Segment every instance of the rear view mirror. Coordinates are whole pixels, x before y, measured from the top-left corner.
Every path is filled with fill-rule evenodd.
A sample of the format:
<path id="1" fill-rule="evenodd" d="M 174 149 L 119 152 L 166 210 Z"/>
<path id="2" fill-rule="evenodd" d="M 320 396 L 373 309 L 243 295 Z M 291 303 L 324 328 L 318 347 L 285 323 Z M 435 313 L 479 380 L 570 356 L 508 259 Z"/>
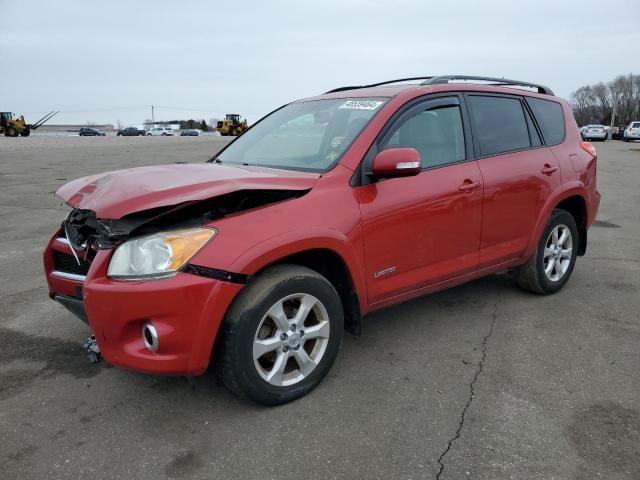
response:
<path id="1" fill-rule="evenodd" d="M 413 148 L 401 147 L 403 148 L 391 148 L 383 150 L 376 155 L 373 161 L 372 172 L 376 177 L 385 178 L 412 176 L 417 175 L 421 170 L 421 160 L 419 152 Z"/>
<path id="2" fill-rule="evenodd" d="M 320 111 L 314 112 L 314 123 L 319 124 L 323 124 L 328 123 L 331 119 L 331 112 L 327 110 L 323 110 L 325 111 Z"/>

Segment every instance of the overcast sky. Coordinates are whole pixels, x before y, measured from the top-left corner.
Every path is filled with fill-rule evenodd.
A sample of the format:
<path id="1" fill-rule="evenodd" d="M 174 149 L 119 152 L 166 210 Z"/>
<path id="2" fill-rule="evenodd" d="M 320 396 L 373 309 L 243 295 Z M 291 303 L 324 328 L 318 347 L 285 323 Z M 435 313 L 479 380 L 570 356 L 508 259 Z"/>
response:
<path id="1" fill-rule="evenodd" d="M 437 2 L 423 0 L 378 2 L 341 0 L 291 1 L 128 1 L 0 0 L 0 110 L 26 114 L 28 122 L 54 108 L 63 112 L 51 123 L 82 123 L 86 122 L 136 124 L 151 116 L 151 105 L 157 105 L 156 119 L 219 117 L 228 112 L 239 113 L 253 120 L 288 101 L 316 94 L 341 85 L 366 83 L 407 76 L 454 73 L 501 76 L 546 84 L 565 98 L 580 85 L 610 79 L 621 73 L 640 73 L 640 10 L 637 0 L 621 0 L 611 3 L 600 0 L 538 0 L 530 2 L 485 0 Z"/>

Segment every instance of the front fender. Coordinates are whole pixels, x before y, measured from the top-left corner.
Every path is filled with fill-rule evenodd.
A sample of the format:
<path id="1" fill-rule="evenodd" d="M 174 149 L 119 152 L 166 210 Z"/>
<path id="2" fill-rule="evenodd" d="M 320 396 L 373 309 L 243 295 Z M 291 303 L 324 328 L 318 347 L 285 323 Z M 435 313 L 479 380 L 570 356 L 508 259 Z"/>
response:
<path id="1" fill-rule="evenodd" d="M 292 231 L 268 239 L 255 245 L 241 254 L 231 265 L 230 271 L 248 275 L 252 275 L 269 265 L 283 258 L 309 250 L 322 249 L 330 250 L 338 255 L 344 262 L 352 279 L 354 288 L 361 302 L 366 298 L 365 291 L 365 280 L 362 274 L 364 269 L 361 238 L 351 239 L 342 233 L 335 230 L 318 228 Z"/>

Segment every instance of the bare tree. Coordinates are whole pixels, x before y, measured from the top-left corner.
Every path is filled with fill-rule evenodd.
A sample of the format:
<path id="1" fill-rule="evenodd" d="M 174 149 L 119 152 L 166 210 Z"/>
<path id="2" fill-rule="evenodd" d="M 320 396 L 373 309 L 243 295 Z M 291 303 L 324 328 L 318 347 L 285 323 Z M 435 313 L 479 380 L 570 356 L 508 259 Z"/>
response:
<path id="1" fill-rule="evenodd" d="M 619 125 L 627 124 L 632 121 L 640 119 L 640 75 L 629 74 L 619 76 L 607 84 L 600 82 L 594 85 L 582 86 L 572 93 L 571 101 L 576 119 L 579 125 L 583 125 L 595 123 L 606 124 L 610 122 L 614 107 L 616 112 L 615 123 Z"/>

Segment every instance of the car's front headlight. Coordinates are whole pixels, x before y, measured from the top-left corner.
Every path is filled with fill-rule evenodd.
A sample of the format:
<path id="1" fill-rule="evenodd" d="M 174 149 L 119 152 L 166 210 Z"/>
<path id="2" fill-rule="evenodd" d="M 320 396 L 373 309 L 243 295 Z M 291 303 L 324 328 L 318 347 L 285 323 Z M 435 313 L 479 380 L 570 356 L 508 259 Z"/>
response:
<path id="1" fill-rule="evenodd" d="M 107 275 L 113 279 L 132 280 L 169 277 L 173 275 L 178 271 L 209 241 L 216 235 L 217 231 L 212 228 L 192 228 L 158 233 L 129 240 L 119 246 L 114 253 L 109 265 Z"/>

